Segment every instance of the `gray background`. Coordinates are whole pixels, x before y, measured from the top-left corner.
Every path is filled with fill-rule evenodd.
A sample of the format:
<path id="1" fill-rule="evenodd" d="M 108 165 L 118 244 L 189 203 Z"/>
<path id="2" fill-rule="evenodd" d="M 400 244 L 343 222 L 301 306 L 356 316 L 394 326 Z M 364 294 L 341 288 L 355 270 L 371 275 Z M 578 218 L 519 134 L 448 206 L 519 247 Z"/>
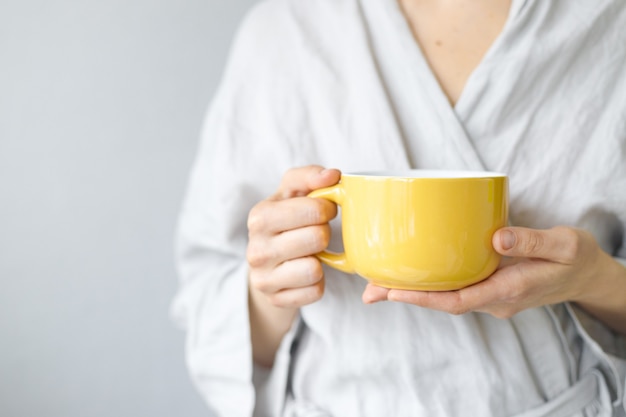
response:
<path id="1" fill-rule="evenodd" d="M 119 417 L 202 416 L 208 413 L 189 380 L 183 362 L 183 334 L 169 320 L 168 307 L 177 286 L 171 251 L 173 230 L 205 110 L 218 83 L 235 28 L 254 0 L 0 0 L 0 281 L 0 416 L 7 417 Z"/>

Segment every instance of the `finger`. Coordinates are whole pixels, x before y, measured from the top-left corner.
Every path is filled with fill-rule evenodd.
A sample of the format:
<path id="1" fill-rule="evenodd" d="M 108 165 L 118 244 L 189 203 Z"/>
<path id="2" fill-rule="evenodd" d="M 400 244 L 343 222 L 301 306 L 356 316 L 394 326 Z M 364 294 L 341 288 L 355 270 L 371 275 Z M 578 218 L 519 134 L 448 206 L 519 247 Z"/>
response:
<path id="1" fill-rule="evenodd" d="M 325 283 L 323 279 L 317 283 L 310 286 L 299 288 L 282 290 L 270 296 L 270 302 L 276 306 L 288 308 L 296 308 L 316 302 L 322 298 L 324 291 Z"/>
<path id="2" fill-rule="evenodd" d="M 453 292 L 455 296 L 448 300 L 447 307 L 457 314 L 460 314 L 471 311 L 489 311 L 489 308 L 495 305 L 507 304 L 520 298 L 525 289 L 520 280 L 517 280 L 506 271 L 510 271 L 515 268 L 501 269 L 487 279 L 477 283 Z"/>
<path id="3" fill-rule="evenodd" d="M 496 273 L 489 278 L 480 282 L 459 290 L 447 291 L 423 291 L 391 290 L 388 295 L 388 300 L 408 303 L 457 315 L 466 313 L 470 311 L 482 311 L 487 307 L 501 302 L 518 294 L 519 289 L 514 288 L 516 281 L 511 279 L 504 273 Z"/>
<path id="4" fill-rule="evenodd" d="M 495 249 L 503 255 L 516 257 L 537 258 L 565 264 L 572 263 L 576 258 L 579 251 L 581 236 L 576 229 L 565 227 L 556 227 L 546 230 L 542 230 L 518 227 L 507 227 L 499 230 L 495 233 L 492 242 Z"/>
<path id="5" fill-rule="evenodd" d="M 547 277 L 544 269 L 550 262 L 540 260 L 531 262 L 520 262 L 498 270 L 487 279 L 456 291 L 438 292 L 418 292 L 406 291 L 402 293 L 390 292 L 388 299 L 392 301 L 399 301 L 454 314 L 463 314 L 470 311 L 477 311 L 489 313 L 500 318 L 507 318 L 524 309 L 543 304 L 550 304 L 563 301 L 568 297 L 561 286 L 546 285 L 546 280 L 542 278 L 540 287 L 536 280 L 528 279 L 528 277 Z"/>
<path id="6" fill-rule="evenodd" d="M 387 300 L 387 295 L 390 289 L 382 287 L 369 283 L 366 287 L 362 295 L 362 301 L 366 304 L 372 304 L 381 301 Z"/>
<path id="7" fill-rule="evenodd" d="M 520 262 L 497 271 L 486 280 L 461 290 L 464 307 L 469 311 L 479 311 L 488 313 L 498 318 L 509 318 L 525 309 L 542 305 L 558 303 L 568 298 L 568 292 L 558 283 L 551 282 L 549 269 L 558 264 L 542 260 L 535 260 L 531 262 Z M 556 266 L 560 269 L 564 266 Z"/>
<path id="8" fill-rule="evenodd" d="M 330 240 L 331 230 L 329 224 L 325 224 L 295 229 L 276 235 L 270 239 L 253 239 L 249 241 L 247 252 L 247 260 L 249 265 L 253 268 L 273 268 L 286 261 L 294 259 L 313 255 L 326 249 Z"/>
<path id="9" fill-rule="evenodd" d="M 271 274 L 266 275 L 250 274 L 251 284 L 255 288 L 264 293 L 269 294 L 276 293 L 283 290 L 309 287 L 318 284 L 324 277 L 324 272 L 319 260 L 312 256 L 285 261 L 273 270 Z"/>
<path id="10" fill-rule="evenodd" d="M 326 169 L 323 167 L 314 165 L 309 166 L 294 168 L 286 172 L 283 178 L 276 194 L 270 199 L 283 199 L 301 196 L 305 196 L 313 190 L 334 185 L 340 180 L 341 173 L 338 169 Z"/>
<path id="11" fill-rule="evenodd" d="M 401 290 L 394 289 L 389 291 L 387 298 L 390 301 L 406 303 L 435 310 L 444 311 L 453 314 L 462 314 L 470 310 L 465 305 L 459 291 L 447 291 L 443 292 L 435 291 L 423 291 Z"/>
<path id="12" fill-rule="evenodd" d="M 324 224 L 327 223 L 337 215 L 337 208 L 335 204 L 327 200 L 321 199 L 314 199 L 303 197 L 276 201 L 272 201 L 268 200 L 260 202 L 250 212 L 248 216 L 248 229 L 250 234 L 261 234 L 270 235 L 302 227 Z"/>

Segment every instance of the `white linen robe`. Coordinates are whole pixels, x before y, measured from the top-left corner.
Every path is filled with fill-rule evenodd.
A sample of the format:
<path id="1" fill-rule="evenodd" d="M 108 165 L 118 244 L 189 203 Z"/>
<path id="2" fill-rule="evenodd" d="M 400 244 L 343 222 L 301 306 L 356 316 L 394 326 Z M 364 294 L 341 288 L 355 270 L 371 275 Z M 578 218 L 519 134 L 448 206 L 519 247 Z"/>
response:
<path id="1" fill-rule="evenodd" d="M 268 0 L 253 9 L 241 26 L 220 88 L 210 108 L 181 214 L 177 248 L 181 283 L 171 313 L 187 331 L 187 361 L 192 378 L 211 411 L 220 416 L 496 416 L 624 416 L 626 350 L 624 340 L 569 303 L 527 310 L 506 321 L 479 312 L 456 316 L 397 303 L 361 304 L 364 279 L 326 268 L 326 291 L 323 300 L 301 309 L 300 317 L 282 344 L 269 374 L 252 365 L 247 304 L 246 219 L 251 206 L 273 193 L 286 169 L 313 163 L 346 171 L 413 168 L 486 169 L 510 175 L 511 224 L 539 228 L 568 224 L 591 231 L 605 250 L 624 263 L 626 216 L 626 3 L 622 0 L 515 0 L 503 31 L 471 75 L 456 106 L 451 107 L 421 53 L 395 0 Z M 338 221 L 333 221 L 333 249 L 342 246 Z"/>

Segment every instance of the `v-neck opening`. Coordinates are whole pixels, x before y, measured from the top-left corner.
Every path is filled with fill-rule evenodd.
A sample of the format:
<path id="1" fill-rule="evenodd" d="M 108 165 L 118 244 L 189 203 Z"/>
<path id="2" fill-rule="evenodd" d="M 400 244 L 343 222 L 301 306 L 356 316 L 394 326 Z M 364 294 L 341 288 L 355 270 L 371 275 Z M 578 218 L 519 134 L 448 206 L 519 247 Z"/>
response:
<path id="1" fill-rule="evenodd" d="M 407 53 L 416 57 L 425 69 L 424 73 L 427 78 L 433 92 L 437 91 L 438 101 L 443 101 L 448 108 L 458 116 L 458 110 L 464 108 L 463 103 L 471 99 L 465 98 L 470 95 L 472 88 L 476 82 L 475 80 L 489 63 L 493 56 L 497 54 L 510 26 L 519 12 L 525 0 L 512 0 L 507 18 L 500 32 L 491 44 L 479 62 L 472 70 L 466 80 L 459 96 L 453 105 L 449 99 L 426 57 L 423 49 L 415 37 L 412 30 L 408 19 L 403 12 L 398 0 L 393 0 L 388 2 L 390 12 L 395 21 L 402 22 L 399 29 L 403 33 L 399 33 L 403 40 L 402 44 Z"/>
<path id="2" fill-rule="evenodd" d="M 411 142 L 421 137 L 425 140 L 441 140 L 438 146 L 446 152 L 437 158 L 447 166 L 456 168 L 463 166 L 468 169 L 480 170 L 485 169 L 485 165 L 472 139 L 466 130 L 467 117 L 471 117 L 473 107 L 482 90 L 477 86 L 474 91 L 467 89 L 470 84 L 466 85 L 465 98 L 461 98 L 453 108 L 422 54 L 397 0 L 359 0 L 365 12 L 369 31 L 372 41 L 371 47 L 382 70 L 381 74 L 394 106 L 401 116 L 399 120 L 403 131 L 412 132 L 405 140 L 414 161 L 420 161 L 420 155 L 415 154 L 416 148 L 412 149 Z M 488 50 L 489 59 L 495 55 L 508 30 L 513 33 L 511 27 L 527 0 L 513 0 L 509 15 L 501 33 Z M 425 125 L 413 116 L 410 109 L 414 107 L 411 97 L 424 97 L 419 101 L 430 104 L 420 106 L 420 118 L 430 117 L 436 120 Z M 486 63 L 485 56 L 473 73 L 482 73 Z M 460 112 L 467 101 L 466 114 Z M 433 166 L 429 161 L 425 161 L 426 165 Z M 427 131 L 436 127 L 437 131 Z M 455 154 L 452 158 L 452 148 Z"/>

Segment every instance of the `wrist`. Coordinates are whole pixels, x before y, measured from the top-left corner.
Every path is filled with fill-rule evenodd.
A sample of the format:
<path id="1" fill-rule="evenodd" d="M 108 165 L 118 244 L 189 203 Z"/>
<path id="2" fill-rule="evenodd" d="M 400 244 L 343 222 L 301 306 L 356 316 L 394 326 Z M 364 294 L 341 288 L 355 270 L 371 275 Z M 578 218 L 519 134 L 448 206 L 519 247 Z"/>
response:
<path id="1" fill-rule="evenodd" d="M 280 307 L 273 305 L 265 294 L 249 286 L 249 307 L 250 333 L 251 338 L 253 358 L 256 363 L 264 367 L 270 368 L 272 367 L 275 355 L 285 334 L 289 331 L 299 311 L 299 308 L 285 307 Z"/>
<path id="2" fill-rule="evenodd" d="M 599 266 L 595 270 L 595 274 L 592 279 L 587 280 L 587 284 L 581 293 L 580 296 L 572 300 L 574 302 L 601 321 L 613 329 L 623 334 L 626 334 L 626 266 L 619 262 L 614 258 L 602 251 Z"/>

